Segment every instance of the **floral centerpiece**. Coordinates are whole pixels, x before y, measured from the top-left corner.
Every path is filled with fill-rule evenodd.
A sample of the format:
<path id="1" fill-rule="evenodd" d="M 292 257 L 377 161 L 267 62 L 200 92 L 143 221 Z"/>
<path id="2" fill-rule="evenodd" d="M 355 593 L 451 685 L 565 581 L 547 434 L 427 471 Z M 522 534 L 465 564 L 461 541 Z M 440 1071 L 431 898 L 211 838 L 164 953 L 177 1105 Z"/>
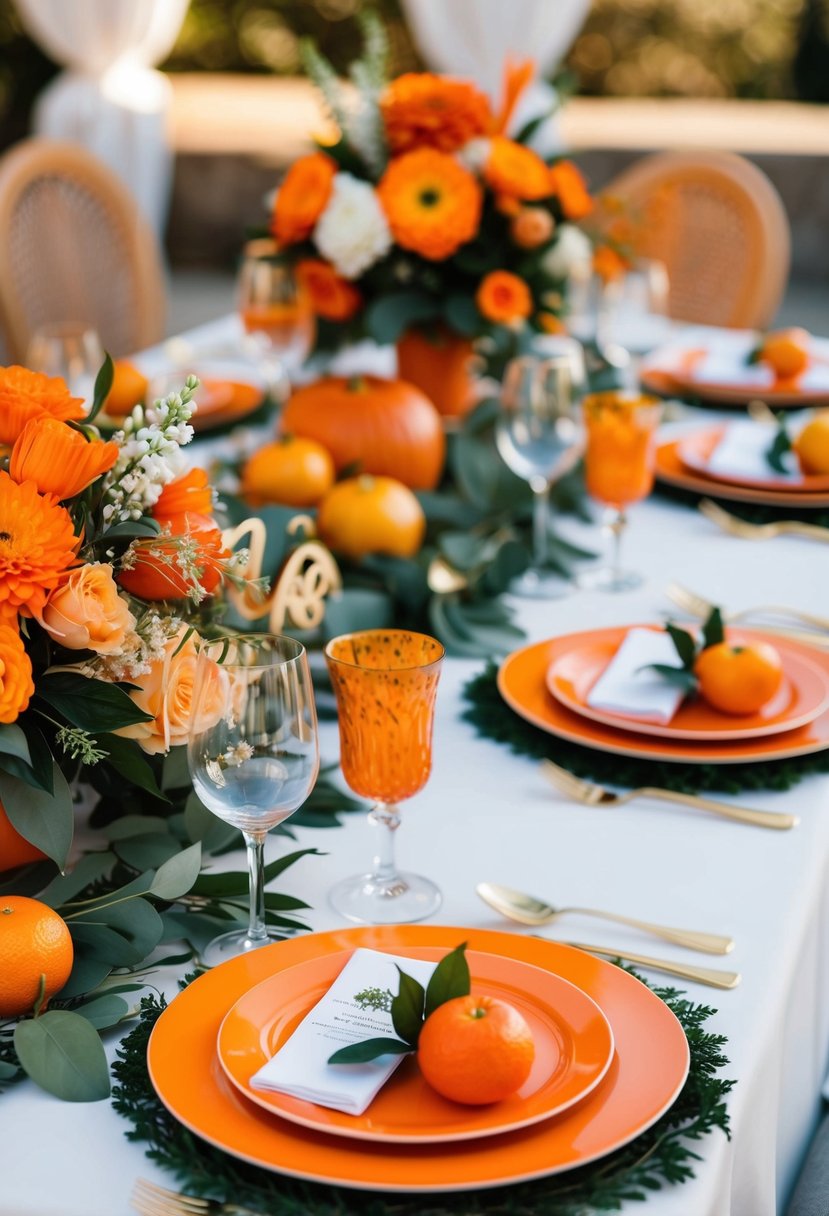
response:
<path id="1" fill-rule="evenodd" d="M 574 259 L 590 260 L 590 242 L 578 225 L 595 206 L 579 170 L 570 160 L 545 161 L 529 144 L 542 118 L 513 131 L 516 103 L 532 75 L 531 62 L 506 67 L 502 99 L 496 109 L 472 83 L 428 73 L 408 73 L 390 81 L 386 77 L 387 47 L 382 27 L 374 18 L 364 18 L 366 45 L 363 57 L 351 67 L 351 84 L 342 83 L 316 50 L 306 47 L 305 64 L 326 101 L 339 135 L 291 165 L 276 194 L 269 226 L 279 254 L 290 261 L 309 294 L 318 320 L 319 343 L 330 347 L 367 336 L 381 343 L 397 343 L 401 376 L 421 385 L 445 413 L 459 413 L 470 404 L 463 372 L 475 340 L 486 339 L 483 349 L 502 353 L 535 334 L 559 330 L 567 273 Z"/>

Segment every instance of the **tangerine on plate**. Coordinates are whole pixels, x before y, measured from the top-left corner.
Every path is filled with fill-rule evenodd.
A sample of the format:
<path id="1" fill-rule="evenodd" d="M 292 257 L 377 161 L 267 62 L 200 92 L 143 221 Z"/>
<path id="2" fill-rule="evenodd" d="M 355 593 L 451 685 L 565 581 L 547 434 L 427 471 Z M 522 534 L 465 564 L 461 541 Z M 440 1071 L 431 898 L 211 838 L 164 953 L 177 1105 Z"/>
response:
<path id="1" fill-rule="evenodd" d="M 717 710 L 730 715 L 741 716 L 756 714 L 776 693 L 782 683 L 783 673 L 782 662 L 778 653 L 770 644 L 763 643 L 741 646 L 726 641 L 709 647 L 702 651 L 694 665 L 694 672 L 698 679 L 700 695 Z"/>
<path id="2" fill-rule="evenodd" d="M 803 328 L 790 328 L 771 332 L 764 337 L 760 349 L 759 359 L 770 367 L 778 379 L 791 379 L 801 374 L 808 367 L 810 336 Z"/>
<path id="3" fill-rule="evenodd" d="M 807 474 L 829 474 L 829 410 L 823 410 L 815 415 L 802 429 L 793 441 L 792 446 L 803 472 Z"/>
<path id="4" fill-rule="evenodd" d="M 506 1002 L 490 996 L 467 995 L 450 1000 L 439 1006 L 426 1020 L 420 1033 L 417 1055 L 418 1064 L 426 1082 L 445 1098 L 465 1104 L 478 1105 L 500 1101 L 516 1091 L 528 1078 L 533 1064 L 535 1049 L 530 1027 L 519 1011 Z"/>
<path id="5" fill-rule="evenodd" d="M 62 989 L 70 976 L 74 957 L 73 942 L 67 925 L 55 911 L 40 901 L 27 897 L 11 895 L 0 898 L 0 1017 L 11 1017 L 30 1012 L 38 995 L 42 976 L 45 982 L 44 993 L 46 1000 Z"/>
<path id="6" fill-rule="evenodd" d="M 333 458 L 324 446 L 315 440 L 297 436 L 286 436 L 261 448 L 250 457 L 243 469 L 241 487 L 243 495 L 253 505 L 277 503 L 300 507 L 316 506 L 335 481 L 335 468 Z"/>

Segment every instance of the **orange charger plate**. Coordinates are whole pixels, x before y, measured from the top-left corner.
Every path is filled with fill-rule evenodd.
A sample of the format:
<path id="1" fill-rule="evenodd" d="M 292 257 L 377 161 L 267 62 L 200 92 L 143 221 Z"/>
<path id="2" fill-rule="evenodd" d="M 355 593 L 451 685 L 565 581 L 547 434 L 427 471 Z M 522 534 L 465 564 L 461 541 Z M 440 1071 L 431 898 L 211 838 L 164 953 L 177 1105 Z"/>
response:
<path id="1" fill-rule="evenodd" d="M 586 718 L 615 728 L 658 737 L 703 741 L 716 741 L 759 738 L 792 730 L 809 723 L 829 707 L 829 676 L 811 659 L 806 659 L 783 639 L 775 638 L 774 645 L 784 664 L 784 678 L 778 693 L 756 715 L 733 717 L 717 711 L 698 697 L 684 701 L 668 724 L 645 722 L 623 714 L 594 708 L 586 702 L 590 691 L 617 651 L 627 632 L 626 628 L 605 631 L 609 636 L 574 646 L 550 665 L 545 681 L 550 693 L 568 709 Z M 728 629 L 729 640 L 739 644 L 753 640 L 742 631 Z"/>
<path id="2" fill-rule="evenodd" d="M 817 492 L 810 490 L 759 489 L 718 480 L 689 471 L 684 465 L 680 455 L 681 439 L 661 444 L 657 447 L 655 472 L 657 481 L 705 496 L 768 505 L 804 508 L 824 508 L 829 506 L 829 491 Z"/>
<path id="3" fill-rule="evenodd" d="M 629 628 L 650 626 L 640 624 L 568 635 L 534 644 L 516 651 L 505 660 L 499 669 L 497 683 L 502 697 L 519 716 L 550 733 L 582 745 L 611 753 L 687 763 L 737 763 L 753 760 L 780 759 L 813 753 L 829 746 L 829 708 L 805 725 L 778 735 L 730 741 L 698 741 L 650 736 L 591 720 L 568 709 L 552 696 L 547 686 L 547 672 L 554 663 L 577 647 L 610 642 L 619 645 Z M 829 655 L 787 639 L 785 648 L 810 661 L 829 679 Z M 779 646 L 780 639 L 745 630 L 741 636 Z"/>
<path id="4" fill-rule="evenodd" d="M 829 390 L 812 391 L 799 388 L 796 381 L 783 381 L 769 387 L 760 387 L 756 385 L 720 384 L 707 381 L 698 381 L 694 376 L 694 367 L 705 355 L 705 349 L 693 349 L 685 352 L 676 366 L 663 368 L 651 367 L 644 369 L 640 375 L 640 382 L 644 388 L 662 395 L 674 394 L 697 397 L 700 401 L 738 405 L 746 405 L 752 400 L 759 399 L 773 406 L 784 408 L 803 407 L 809 405 L 823 406 L 829 404 Z"/>
<path id="5" fill-rule="evenodd" d="M 262 389 L 253 383 L 231 380 L 206 375 L 200 378 L 200 385 L 196 395 L 197 410 L 192 419 L 194 430 L 198 432 L 213 428 L 244 417 L 256 410 L 263 403 L 264 397 Z"/>
<path id="6" fill-rule="evenodd" d="M 160 1099 L 176 1118 L 197 1135 L 238 1158 L 293 1177 L 368 1190 L 415 1192 L 459 1191 L 502 1185 L 558 1173 L 603 1157 L 649 1128 L 675 1101 L 688 1075 L 689 1053 L 686 1037 L 673 1012 L 643 984 L 621 969 L 578 950 L 537 938 L 476 929 L 440 926 L 360 927 L 311 935 L 262 948 L 228 962 L 198 978 L 172 1001 L 156 1022 L 148 1047 L 148 1071 Z M 612 1026 L 616 1046 L 611 1066 L 601 1084 L 583 1100 L 559 1116 L 513 1132 L 460 1143 L 410 1145 L 368 1142 L 323 1134 L 283 1120 L 245 1099 L 225 1076 L 216 1051 L 217 1033 L 228 1010 L 256 984 L 309 960 L 337 955 L 361 947 L 415 955 L 433 948 L 445 952 L 464 940 L 471 950 L 517 960 L 569 980 L 597 1002 Z"/>
<path id="7" fill-rule="evenodd" d="M 600 1083 L 613 1058 L 613 1033 L 603 1013 L 587 995 L 574 985 L 541 969 L 500 956 L 468 951 L 474 993 L 505 1000 L 521 1011 L 533 1033 L 535 1057 L 531 1074 L 519 1091 L 501 1103 L 465 1107 L 443 1098 L 425 1082 L 412 1056 L 406 1058 L 364 1113 L 356 1117 L 284 1094 L 252 1087 L 249 1078 L 275 1054 L 333 983 L 352 953 L 345 952 L 304 962 L 262 982 L 243 996 L 229 1011 L 220 1028 L 217 1045 L 219 1059 L 230 1081 L 250 1100 L 279 1116 L 323 1132 L 363 1139 L 403 1143 L 462 1140 L 514 1130 L 557 1114 L 579 1101 Z M 444 952 L 436 947 L 399 952 L 438 962 Z"/>
<path id="8" fill-rule="evenodd" d="M 774 475 L 770 468 L 768 479 L 755 478 L 726 474 L 709 468 L 710 458 L 727 431 L 727 425 L 720 426 L 695 432 L 679 440 L 678 452 L 681 462 L 690 470 L 716 482 L 759 489 L 773 489 L 794 496 L 807 492 L 829 492 L 829 474 L 805 474 L 799 482 L 788 482 Z"/>

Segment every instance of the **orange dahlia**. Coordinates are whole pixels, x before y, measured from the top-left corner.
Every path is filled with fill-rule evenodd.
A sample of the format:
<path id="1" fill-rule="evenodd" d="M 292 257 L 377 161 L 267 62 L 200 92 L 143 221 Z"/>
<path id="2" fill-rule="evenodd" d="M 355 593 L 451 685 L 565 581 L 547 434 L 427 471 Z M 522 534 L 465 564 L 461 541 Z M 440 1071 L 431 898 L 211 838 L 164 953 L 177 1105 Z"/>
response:
<path id="1" fill-rule="evenodd" d="M 63 379 L 34 372 L 20 366 L 0 367 L 0 443 L 12 445 L 28 421 L 34 418 L 49 417 L 62 421 L 77 420 L 85 417 L 86 407 L 83 399 L 72 397 Z"/>
<path id="2" fill-rule="evenodd" d="M 482 205 L 482 192 L 475 178 L 450 155 L 428 148 L 421 148 L 392 160 L 380 182 L 377 191 L 394 237 L 399 245 L 430 260 L 444 260 L 477 234 Z"/>
<path id="3" fill-rule="evenodd" d="M 430 147 L 443 152 L 454 152 L 474 137 L 482 135 L 490 128 L 492 117 L 489 101 L 473 84 L 428 73 L 405 73 L 391 82 L 381 98 L 380 106 L 390 150 L 395 154 L 422 147 Z"/>
<path id="4" fill-rule="evenodd" d="M 479 285 L 475 299 L 480 312 L 490 321 L 494 323 L 507 324 L 527 318 L 532 312 L 533 304 L 531 293 L 526 283 L 515 274 L 502 270 L 496 270 L 486 275 Z"/>
<path id="5" fill-rule="evenodd" d="M 201 515 L 210 515 L 213 509 L 213 494 L 209 484 L 207 472 L 202 469 L 192 469 L 188 473 L 173 480 L 164 487 L 152 511 L 153 517 L 160 521 L 187 512 L 194 512 Z"/>
<path id="6" fill-rule="evenodd" d="M 20 713 L 24 712 L 34 691 L 31 662 L 18 629 L 8 624 L 0 623 L 0 723 L 8 724 L 14 722 Z"/>
<path id="7" fill-rule="evenodd" d="M 330 321 L 345 321 L 351 318 L 362 306 L 362 297 L 353 284 L 338 274 L 331 264 L 321 259 L 305 259 L 298 262 L 295 269 L 297 277 L 308 293 L 314 313 L 318 316 Z"/>
<path id="8" fill-rule="evenodd" d="M 587 188 L 584 178 L 580 171 L 571 161 L 562 160 L 548 170 L 552 188 L 549 192 L 557 196 L 565 218 L 572 221 L 583 219 L 593 211 L 595 203 Z"/>
<path id="9" fill-rule="evenodd" d="M 13 480 L 19 483 L 31 480 L 41 494 L 51 494 L 61 501 L 68 499 L 79 493 L 115 464 L 118 454 L 118 446 L 113 442 L 104 442 L 98 439 L 87 440 L 81 432 L 51 417 L 30 419 L 13 445 L 9 470 Z"/>
<path id="10" fill-rule="evenodd" d="M 318 152 L 301 157 L 289 169 L 278 191 L 271 223 L 271 232 L 280 244 L 287 245 L 307 239 L 329 200 L 337 167 L 335 161 L 326 154 Z"/>
<path id="11" fill-rule="evenodd" d="M 554 189 L 550 179 L 550 169 L 541 158 L 531 149 L 503 136 L 494 136 L 490 142 L 490 151 L 483 172 L 484 180 L 497 193 L 524 200 L 539 200 L 550 196 Z"/>
<path id="12" fill-rule="evenodd" d="M 4 617 L 9 610 L 18 610 L 25 616 L 40 614 L 50 591 L 58 584 L 62 572 L 74 564 L 79 540 L 74 534 L 70 514 L 50 497 L 42 497 L 31 480 L 19 485 L 5 472 L 0 472 L 0 616 Z"/>

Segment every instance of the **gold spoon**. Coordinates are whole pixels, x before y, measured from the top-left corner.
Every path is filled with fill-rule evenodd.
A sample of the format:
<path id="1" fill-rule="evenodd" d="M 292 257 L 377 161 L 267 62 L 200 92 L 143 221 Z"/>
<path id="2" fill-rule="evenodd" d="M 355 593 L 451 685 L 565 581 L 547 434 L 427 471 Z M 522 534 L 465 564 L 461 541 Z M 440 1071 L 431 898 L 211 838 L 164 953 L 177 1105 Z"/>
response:
<path id="1" fill-rule="evenodd" d="M 477 884 L 476 892 L 483 901 L 507 918 L 529 926 L 542 926 L 567 913 L 591 916 L 627 925 L 689 949 L 714 954 L 728 954 L 734 947 L 733 939 L 726 936 L 666 926 L 610 912 L 580 907 L 555 907 L 531 896 L 499 884 L 484 882 Z"/>

